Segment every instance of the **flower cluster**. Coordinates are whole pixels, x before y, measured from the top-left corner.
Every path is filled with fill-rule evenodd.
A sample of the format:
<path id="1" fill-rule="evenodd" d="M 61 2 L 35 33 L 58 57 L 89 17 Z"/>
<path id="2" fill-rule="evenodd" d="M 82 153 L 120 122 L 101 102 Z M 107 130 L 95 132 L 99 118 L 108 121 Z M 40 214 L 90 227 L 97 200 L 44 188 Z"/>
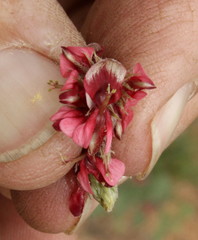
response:
<path id="1" fill-rule="evenodd" d="M 128 73 L 123 65 L 119 62 L 113 59 L 108 58 L 104 59 L 101 58 L 102 50 L 98 44 L 94 43 L 84 47 L 62 47 L 62 53 L 60 59 L 60 70 L 62 75 L 66 80 L 65 84 L 61 85 L 56 81 L 49 82 L 52 88 L 60 88 L 61 93 L 58 98 L 63 105 L 50 119 L 54 122 L 53 126 L 57 131 L 61 131 L 70 138 L 77 144 L 83 148 L 81 160 L 76 162 L 73 169 L 76 175 L 76 179 L 75 186 L 70 198 L 70 210 L 74 216 L 78 216 L 82 213 L 85 201 L 88 196 L 92 195 L 107 211 L 111 211 L 117 196 L 117 186 L 125 171 L 125 167 L 123 162 L 111 156 L 115 153 L 111 150 L 112 141 L 113 137 L 120 139 L 126 128 L 132 120 L 133 116 L 132 107 L 147 94 L 142 90 L 155 88 L 154 84 L 148 77 L 139 63 L 134 66 L 133 73 Z"/>

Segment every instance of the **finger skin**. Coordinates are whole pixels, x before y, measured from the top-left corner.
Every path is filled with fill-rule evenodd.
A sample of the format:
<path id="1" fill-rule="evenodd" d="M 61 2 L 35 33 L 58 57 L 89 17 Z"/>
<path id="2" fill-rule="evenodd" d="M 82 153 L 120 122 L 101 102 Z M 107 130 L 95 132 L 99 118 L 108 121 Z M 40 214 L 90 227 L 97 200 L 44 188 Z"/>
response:
<path id="1" fill-rule="evenodd" d="M 59 234 L 52 234 L 42 233 L 32 228 L 26 224 L 18 214 L 15 209 L 13 205 L 12 201 L 7 199 L 0 194 L 0 235 L 2 240 L 9 240 L 13 239 L 18 240 L 27 240 L 25 239 L 34 240 L 76 240 L 76 238 L 73 234 L 73 236 L 68 236 L 63 233 Z"/>
<path id="2" fill-rule="evenodd" d="M 22 215 L 26 222 L 36 229 L 42 230 L 44 232 L 51 232 L 55 233 L 64 231 L 68 228 L 72 228 L 72 226 L 78 223 L 79 219 L 72 216 L 68 208 L 68 203 L 71 192 L 70 186 L 69 184 L 70 178 L 74 177 L 73 174 L 68 174 L 66 179 L 65 177 L 61 179 L 55 183 L 48 186 L 44 188 L 39 189 L 30 191 L 12 191 L 12 198 L 16 208 L 21 216 Z"/>
<path id="3" fill-rule="evenodd" d="M 60 6 L 55 0 L 37 1 L 14 0 L 14 1 L 9 0 L 7 1 L 0 1 L 0 7 L 1 11 L 0 20 L 0 50 L 4 50 L 7 48 L 27 48 L 37 52 L 58 63 L 59 56 L 61 51 L 60 45 L 84 45 L 84 41 L 80 34 Z M 0 163 L 0 184 L 2 187 L 21 190 L 39 188 L 48 185 L 57 180 L 70 170 L 71 164 L 64 165 L 61 159 L 61 155 L 66 157 L 68 160 L 79 155 L 80 148 L 69 139 L 61 134 L 54 134 L 51 139 L 39 148 L 18 160 L 7 163 Z M 4 130 L 2 131 L 9 131 L 9 129 Z M 48 88 L 46 84 L 46 91 Z"/>
<path id="4" fill-rule="evenodd" d="M 137 62 L 141 62 L 149 76 L 153 79 L 157 86 L 157 90 L 155 90 L 135 108 L 135 119 L 120 143 L 115 141 L 114 146 L 118 157 L 126 162 L 127 168 L 127 174 L 134 175 L 143 169 L 148 164 L 151 153 L 151 148 L 150 123 L 157 110 L 161 107 L 178 88 L 197 74 L 195 60 L 197 56 L 197 44 L 194 43 L 197 36 L 196 28 L 192 29 L 192 16 L 191 11 L 184 1 L 180 2 L 179 4 L 175 1 L 158 2 L 154 1 L 130 1 L 115 3 L 118 1 L 108 1 L 96 1 L 95 5 L 92 9 L 84 27 L 84 35 L 89 42 L 95 41 L 100 43 L 106 48 L 106 56 L 115 58 L 124 63 L 129 70 Z M 187 120 L 181 121 L 182 125 L 180 129 L 187 127 L 197 113 L 192 111 L 189 106 L 189 116 Z M 19 212 L 25 205 L 27 197 L 22 193 L 16 202 L 20 203 Z M 53 227 L 43 223 L 42 228 L 49 230 Z M 31 219 L 34 215 L 34 211 L 25 217 L 27 219 Z M 55 60 L 57 54 L 52 50 L 52 55 Z M 167 19 L 171 20 L 172 25 L 167 25 Z M 38 207 L 38 205 L 31 204 L 28 206 Z M 31 220 L 27 220 L 31 224 L 35 224 Z M 36 220 L 37 223 L 44 221 L 42 216 L 42 221 Z M 35 198 L 40 194 L 35 192 Z M 53 229 L 53 231 L 59 231 L 60 229 Z M 41 197 L 40 203 L 45 198 Z M 180 10 L 182 14 L 177 15 Z M 195 10 L 194 17 L 197 18 Z M 190 34 L 194 30 L 194 35 Z"/>
<path id="5" fill-rule="evenodd" d="M 27 191 L 11 191 L 12 197 L 13 202 L 18 212 L 28 224 L 34 228 L 44 232 L 56 233 L 61 232 L 71 232 L 78 226 L 80 222 L 84 221 L 87 216 L 87 214 L 90 215 L 97 205 L 96 200 L 87 199 L 84 210 L 81 216 L 77 217 L 73 216 L 69 209 L 69 204 L 71 192 L 73 191 L 73 184 L 76 183 L 76 177 L 72 169 L 67 175 L 56 182 L 46 187 L 40 189 Z"/>
<path id="6" fill-rule="evenodd" d="M 17 160 L 9 163 L 0 163 L 0 187 L 22 190 L 30 190 L 28 191 L 12 191 L 12 197 L 17 210 L 28 223 L 39 230 L 47 232 L 61 232 L 66 230 L 70 230 L 78 223 L 79 219 L 72 216 L 68 208 L 68 201 L 70 194 L 71 188 L 64 178 L 55 183 L 59 179 L 65 175 L 72 167 L 72 162 L 67 164 L 63 163 L 63 158 L 69 160 L 79 155 L 81 150 L 73 141 L 62 134 L 57 133 L 42 146 Z M 85 44 L 83 39 L 58 3 L 54 0 L 40 1 L 11 0 L 7 1 L 0 1 L 0 7 L 1 11 L 0 22 L 1 29 L 0 36 L 0 50 L 4 50 L 8 48 L 13 48 L 22 49 L 27 48 L 40 54 L 47 58 L 49 58 L 57 64 L 61 50 L 60 45 L 79 45 L 83 46 Z M 59 236 L 38 234 L 26 225 L 25 227 L 23 221 L 17 216 L 17 223 L 13 229 L 15 232 L 19 221 L 19 233 L 22 237 L 17 239 L 22 239 L 28 236 L 31 239 L 74 239 L 71 237 L 67 237 L 63 234 Z M 4 239 L 9 239 L 9 227 L 13 227 L 9 223 L 14 217 L 11 212 L 9 219 L 3 217 L 2 222 L 6 228 L 2 228 Z M 39 189 L 31 192 L 30 189 Z M 4 200 L 3 205 L 7 206 Z M 23 233 L 23 228 L 27 229 Z M 70 179 L 68 174 L 68 181 Z M 41 188 L 48 185 L 48 187 Z M 5 216 L 3 212 L 0 213 Z"/>
<path id="7" fill-rule="evenodd" d="M 87 42 L 99 42 L 105 49 L 105 55 L 121 61 L 130 71 L 136 62 L 140 62 L 143 66 L 146 72 L 154 82 L 157 88 L 149 92 L 147 97 L 140 102 L 134 109 L 134 119 L 124 135 L 121 142 L 117 141 L 114 142 L 114 147 L 117 157 L 125 161 L 127 168 L 126 174 L 131 175 L 136 175 L 143 171 L 149 164 L 152 152 L 151 128 L 150 128 L 151 122 L 157 112 L 177 90 L 187 82 L 197 78 L 198 74 L 197 68 L 198 48 L 197 42 L 198 34 L 198 28 L 197 24 L 198 16 L 198 1 L 149 1 L 144 0 L 140 1 L 130 1 L 132 0 L 122 1 L 111 0 L 109 1 L 102 0 L 96 1 L 91 10 L 83 27 L 82 32 Z M 176 130 L 173 135 L 173 139 L 177 136 L 195 119 L 198 114 L 198 109 L 194 107 L 198 100 L 197 94 L 187 105 L 180 122 Z"/>
<path id="8" fill-rule="evenodd" d="M 6 1 L 1 1 L 0 4 L 1 13 L 0 20 L 1 27 L 0 40 L 0 49 L 11 48 L 11 47 L 20 48 L 29 48 L 34 50 L 52 59 L 57 61 L 61 52 L 60 46 L 69 45 L 83 45 L 84 42 L 80 34 L 65 13 L 57 1 L 53 0 L 48 0 L 44 1 L 40 0 L 36 1 L 31 0 L 27 2 L 28 1 L 22 0 L 10 0 Z"/>
<path id="9" fill-rule="evenodd" d="M 80 154 L 81 148 L 77 147 L 73 142 L 73 141 L 62 134 L 58 133 L 38 149 L 16 161 L 8 163 L 0 163 L 0 186 L 7 188 L 21 190 L 27 190 L 40 188 L 48 185 L 56 181 L 63 176 L 70 170 L 73 165 L 72 161 L 65 163 L 63 159 L 63 156 L 69 160 L 74 158 Z"/>

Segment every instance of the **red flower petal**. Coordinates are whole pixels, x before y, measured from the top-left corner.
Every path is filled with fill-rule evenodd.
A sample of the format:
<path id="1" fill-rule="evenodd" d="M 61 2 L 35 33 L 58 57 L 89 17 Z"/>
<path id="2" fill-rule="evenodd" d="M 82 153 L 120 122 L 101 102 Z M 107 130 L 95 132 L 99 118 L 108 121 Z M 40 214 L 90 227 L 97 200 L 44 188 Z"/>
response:
<path id="1" fill-rule="evenodd" d="M 104 179 L 109 186 L 116 186 L 119 182 L 119 181 L 124 174 L 125 170 L 125 166 L 124 163 L 117 159 L 111 159 L 109 164 L 108 167 L 108 173 L 102 159 L 100 158 L 96 158 L 96 160 L 95 164 L 98 169 L 102 175 Z"/>
<path id="2" fill-rule="evenodd" d="M 148 94 L 143 91 L 136 91 L 133 95 L 132 97 L 137 100 L 139 101 L 140 100 L 146 96 Z"/>
<path id="3" fill-rule="evenodd" d="M 94 102 L 95 103 L 99 105 L 103 102 L 107 94 L 107 89 L 109 85 L 110 87 L 110 91 L 115 90 L 117 91 L 112 95 L 111 103 L 116 101 L 120 98 L 121 94 L 121 86 L 124 79 L 126 73 L 126 69 L 120 63 L 115 60 L 111 59 L 106 59 L 98 62 L 91 67 L 87 72 L 85 76 L 84 83 L 85 90 L 89 95 Z"/>
<path id="4" fill-rule="evenodd" d="M 103 115 L 98 115 L 97 122 L 92 138 L 89 145 L 89 150 L 91 154 L 92 155 L 93 155 L 99 150 L 100 146 L 102 143 L 106 134 L 105 117 L 104 119 Z"/>
<path id="5" fill-rule="evenodd" d="M 86 100 L 87 106 L 90 108 L 88 109 L 92 109 L 95 105 L 94 103 L 88 94 L 86 92 Z"/>
<path id="6" fill-rule="evenodd" d="M 128 99 L 124 107 L 124 110 L 121 111 L 122 126 L 123 132 L 124 132 L 126 128 L 129 124 L 131 121 L 133 117 L 133 112 L 131 108 L 131 107 L 135 105 L 137 103 L 134 103 L 134 99 Z"/>
<path id="7" fill-rule="evenodd" d="M 62 120 L 57 120 L 57 121 L 52 124 L 54 125 L 52 125 L 55 130 L 57 131 L 61 131 L 60 126 L 60 121 Z"/>
<path id="8" fill-rule="evenodd" d="M 78 102 L 79 102 L 80 98 L 78 94 L 78 89 L 76 89 L 74 88 L 62 93 L 62 94 L 59 95 L 60 102 L 66 104 L 74 104 Z"/>
<path id="9" fill-rule="evenodd" d="M 137 90 L 139 91 L 132 91 L 128 90 L 127 93 L 129 95 L 133 98 L 137 100 L 137 102 L 143 98 L 148 94 L 143 91 Z M 134 105 L 135 104 L 131 105 L 134 106 Z"/>
<path id="10" fill-rule="evenodd" d="M 73 192 L 72 193 L 69 200 L 69 208 L 72 214 L 76 217 L 81 215 L 83 211 L 86 198 L 87 198 L 87 194 L 86 193 L 81 187 L 82 186 L 77 186 Z"/>
<path id="11" fill-rule="evenodd" d="M 69 46 L 71 47 L 62 47 L 63 51 L 64 54 L 67 59 L 76 66 L 82 70 L 85 71 L 90 67 L 92 59 L 92 57 L 94 53 L 94 49 L 90 47 L 75 47 Z"/>
<path id="12" fill-rule="evenodd" d="M 96 125 L 96 121 L 99 110 L 97 109 L 94 110 L 94 111 L 84 123 L 78 125 L 74 131 L 72 137 L 73 140 L 80 146 L 84 148 L 88 148 L 90 142 Z"/>
<path id="13" fill-rule="evenodd" d="M 64 117 L 68 112 L 73 111 L 72 109 L 66 106 L 64 106 L 60 108 L 55 114 L 51 116 L 50 120 L 53 121 L 59 120 L 64 118 Z"/>
<path id="14" fill-rule="evenodd" d="M 85 58 L 89 60 L 91 60 L 94 52 L 94 48 L 90 47 L 75 47 L 71 46 L 71 47 L 64 48 L 66 49 L 77 59 L 79 59 L 79 61 L 81 60 L 85 60 L 83 59 Z"/>
<path id="15" fill-rule="evenodd" d="M 75 88 L 74 87 L 78 82 L 78 75 L 79 75 L 77 71 L 75 70 L 73 70 L 70 74 L 64 85 L 60 90 L 63 91 L 71 89 Z"/>
<path id="16" fill-rule="evenodd" d="M 142 67 L 140 64 L 141 63 L 137 63 L 134 67 L 133 72 L 135 76 L 131 77 L 128 82 L 129 85 L 134 88 L 145 89 L 151 89 L 155 88 L 155 86 L 151 79 L 147 76 Z"/>
<path id="17" fill-rule="evenodd" d="M 73 135 L 76 128 L 86 120 L 84 116 L 80 111 L 74 110 L 70 112 L 69 113 L 64 119 L 60 121 L 60 128 L 63 133 L 72 138 Z"/>
<path id="18" fill-rule="evenodd" d="M 64 54 L 61 54 L 60 59 L 60 71 L 63 77 L 65 77 L 65 78 L 69 76 L 72 71 L 76 69 L 75 68 L 74 64 L 69 61 L 65 56 Z"/>
<path id="19" fill-rule="evenodd" d="M 78 180 L 80 183 L 83 189 L 87 192 L 91 194 L 93 194 L 93 192 L 91 188 L 89 179 L 88 175 L 89 173 L 85 163 L 85 160 L 84 159 L 80 162 L 79 167 L 80 165 L 80 170 L 77 175 Z"/>
<path id="20" fill-rule="evenodd" d="M 112 140 L 113 136 L 113 126 L 111 116 L 109 112 L 110 111 L 106 111 L 105 113 L 106 127 L 106 140 L 105 153 L 108 153 L 111 149 Z"/>

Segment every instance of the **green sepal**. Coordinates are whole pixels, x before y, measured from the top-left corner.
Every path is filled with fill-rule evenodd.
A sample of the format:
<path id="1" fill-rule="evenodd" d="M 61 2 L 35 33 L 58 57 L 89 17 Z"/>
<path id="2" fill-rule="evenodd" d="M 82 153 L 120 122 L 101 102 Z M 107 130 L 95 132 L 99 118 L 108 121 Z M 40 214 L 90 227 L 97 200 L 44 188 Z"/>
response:
<path id="1" fill-rule="evenodd" d="M 103 185 L 105 184 L 100 183 L 93 175 L 89 175 L 89 177 L 93 194 L 94 199 L 99 202 L 102 207 L 108 212 L 111 212 L 118 197 L 118 190 L 117 186 L 111 187 L 107 187 Z"/>

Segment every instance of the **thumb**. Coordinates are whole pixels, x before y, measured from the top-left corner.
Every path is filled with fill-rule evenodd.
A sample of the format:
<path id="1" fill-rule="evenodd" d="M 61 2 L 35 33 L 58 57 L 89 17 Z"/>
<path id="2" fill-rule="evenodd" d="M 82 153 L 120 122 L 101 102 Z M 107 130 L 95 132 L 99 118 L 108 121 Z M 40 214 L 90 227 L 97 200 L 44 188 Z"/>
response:
<path id="1" fill-rule="evenodd" d="M 58 94 L 48 92 L 47 82 L 51 79 L 63 81 L 59 73 L 57 62 L 59 57 L 61 45 L 81 45 L 85 44 L 81 36 L 66 15 L 56 0 L 40 0 L 36 1 L 32 0 L 28 1 L 24 0 L 10 0 L 8 1 L 0 1 L 0 7 L 1 11 L 0 20 L 0 73 L 1 77 L 0 86 L 1 90 L 0 99 L 1 116 L 0 121 L 0 149 L 1 153 L 0 158 L 0 186 L 6 188 L 15 189 L 12 192 L 12 200 L 17 210 L 30 225 L 42 231 L 57 232 L 73 229 L 76 224 L 82 220 L 82 217 L 76 218 L 70 213 L 68 201 L 73 187 L 70 175 L 63 177 L 72 167 L 72 163 L 63 164 L 61 160 L 61 156 L 69 160 L 80 153 L 80 148 L 74 144 L 71 140 L 61 134 L 54 134 L 52 127 L 47 124 L 51 115 L 59 107 L 56 105 Z M 67 239 L 62 234 L 60 239 Z M 30 235 L 38 234 L 31 231 Z M 56 237 L 50 236 L 49 239 L 53 239 Z M 25 230 L 25 225 L 20 225 Z M 28 191 L 17 191 L 19 190 L 30 190 Z M 20 233 L 20 227 L 17 233 Z M 37 239 L 41 239 L 42 235 Z"/>
<path id="2" fill-rule="evenodd" d="M 84 41 L 60 6 L 57 1 L 53 0 L 40 1 L 30 1 L 20 0 L 12 1 L 0 1 L 0 7 L 1 11 L 0 20 L 0 73 L 1 77 L 0 86 L 1 91 L 0 100 L 1 118 L 0 130 L 1 134 L 0 139 L 0 184 L 4 187 L 15 189 L 30 189 L 45 186 L 55 181 L 65 174 L 71 168 L 71 164 L 64 165 L 61 161 L 61 156 L 68 158 L 74 157 L 79 153 L 80 149 L 67 138 L 59 134 L 54 134 L 53 130 L 49 121 L 49 117 L 56 111 L 58 94 L 55 92 L 49 93 L 47 83 L 50 79 L 63 81 L 59 73 L 57 62 L 59 57 L 61 45 L 83 45 Z M 39 148 L 39 152 L 34 150 Z M 19 159 L 20 157 L 20 161 L 13 161 Z M 51 140 L 46 143 L 49 138 Z"/>
<path id="3" fill-rule="evenodd" d="M 181 134 L 198 115 L 198 110 L 197 106 L 198 100 L 197 90 L 198 82 L 197 60 L 198 56 L 198 48 L 197 44 L 198 32 L 198 2 L 196 1 L 145 1 L 122 1 L 117 2 L 113 0 L 107 1 L 96 1 L 89 14 L 83 28 L 83 32 L 85 37 L 88 42 L 96 41 L 105 47 L 106 55 L 121 61 L 130 70 L 136 62 L 140 62 L 143 66 L 148 74 L 154 82 L 157 88 L 148 93 L 148 96 L 134 108 L 134 118 L 132 123 L 127 130 L 121 142 L 115 141 L 114 146 L 117 157 L 125 161 L 128 175 L 138 176 L 139 179 L 144 179 L 150 172 L 165 148 L 180 134 Z"/>

